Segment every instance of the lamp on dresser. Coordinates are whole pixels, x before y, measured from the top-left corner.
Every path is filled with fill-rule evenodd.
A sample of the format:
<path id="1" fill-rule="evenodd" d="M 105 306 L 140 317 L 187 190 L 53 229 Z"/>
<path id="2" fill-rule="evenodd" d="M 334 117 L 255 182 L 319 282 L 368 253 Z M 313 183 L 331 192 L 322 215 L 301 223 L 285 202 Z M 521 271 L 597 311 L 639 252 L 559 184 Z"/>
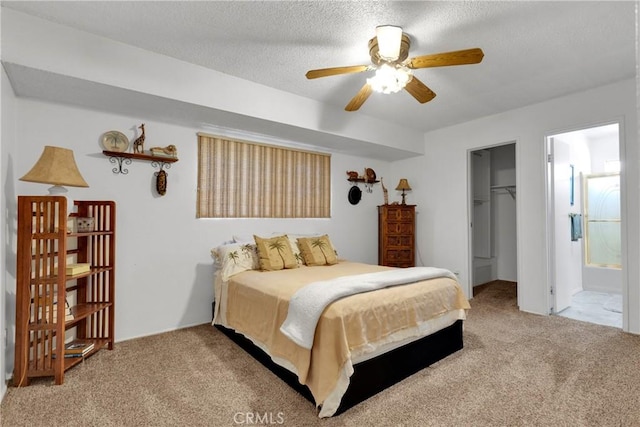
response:
<path id="1" fill-rule="evenodd" d="M 401 204 L 404 205 L 406 204 L 405 199 L 405 191 L 411 191 L 411 188 L 409 184 L 407 179 L 401 178 L 396 188 L 396 191 L 402 191 L 402 200 Z"/>

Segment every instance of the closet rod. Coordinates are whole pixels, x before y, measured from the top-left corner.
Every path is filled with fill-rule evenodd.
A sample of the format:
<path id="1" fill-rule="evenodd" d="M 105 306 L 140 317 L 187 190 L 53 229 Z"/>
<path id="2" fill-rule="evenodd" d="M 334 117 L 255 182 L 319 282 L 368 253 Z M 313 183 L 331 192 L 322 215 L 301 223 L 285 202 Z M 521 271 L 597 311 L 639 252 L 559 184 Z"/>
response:
<path id="1" fill-rule="evenodd" d="M 507 191 L 514 201 L 516 199 L 515 195 L 516 191 L 516 186 L 514 185 L 497 185 L 495 186 L 491 186 L 491 191 L 501 190 L 503 189 Z"/>

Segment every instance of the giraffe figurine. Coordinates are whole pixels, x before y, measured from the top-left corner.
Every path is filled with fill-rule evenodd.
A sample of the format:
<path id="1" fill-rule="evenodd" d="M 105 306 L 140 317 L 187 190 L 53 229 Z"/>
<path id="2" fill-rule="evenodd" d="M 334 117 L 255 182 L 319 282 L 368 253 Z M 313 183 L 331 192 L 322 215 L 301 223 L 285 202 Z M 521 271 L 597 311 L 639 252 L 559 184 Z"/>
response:
<path id="1" fill-rule="evenodd" d="M 384 200 L 384 205 L 388 205 L 388 191 L 383 182 L 383 178 L 381 176 L 380 180 L 383 192 Z"/>
<path id="2" fill-rule="evenodd" d="M 140 154 L 144 153 L 144 149 L 145 133 L 144 123 L 139 126 L 141 130 L 141 134 L 133 143 L 133 149 L 134 153 L 140 153 Z"/>

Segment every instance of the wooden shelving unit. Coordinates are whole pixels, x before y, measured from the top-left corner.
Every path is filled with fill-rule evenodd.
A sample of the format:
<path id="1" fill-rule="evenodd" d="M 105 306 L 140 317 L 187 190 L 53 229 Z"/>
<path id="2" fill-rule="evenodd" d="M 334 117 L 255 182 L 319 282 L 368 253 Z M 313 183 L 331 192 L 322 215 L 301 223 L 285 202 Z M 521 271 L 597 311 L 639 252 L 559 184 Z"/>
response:
<path id="1" fill-rule="evenodd" d="M 63 384 L 65 371 L 76 365 L 103 348 L 112 349 L 114 344 L 115 298 L 115 232 L 116 216 L 115 201 L 75 201 L 76 213 L 68 214 L 66 197 L 61 196 L 18 196 L 17 288 L 16 293 L 16 341 L 13 380 L 15 386 L 28 386 L 31 378 L 52 376 L 56 384 Z M 64 343 L 73 339 L 94 343 L 93 349 L 82 357 L 64 357 Z M 94 218 L 94 230 L 90 232 L 74 232 L 73 216 Z M 66 272 L 67 263 L 90 263 L 91 271 L 69 276 L 57 272 Z M 65 301 L 69 303 L 73 319 L 65 320 Z"/>

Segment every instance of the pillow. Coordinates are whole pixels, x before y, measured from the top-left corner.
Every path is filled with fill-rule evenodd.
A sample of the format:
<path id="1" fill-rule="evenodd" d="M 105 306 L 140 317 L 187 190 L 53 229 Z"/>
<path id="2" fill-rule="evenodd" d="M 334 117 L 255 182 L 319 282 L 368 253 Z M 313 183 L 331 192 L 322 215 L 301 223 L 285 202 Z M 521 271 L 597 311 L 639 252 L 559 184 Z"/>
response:
<path id="1" fill-rule="evenodd" d="M 268 271 L 297 268 L 298 264 L 295 258 L 287 235 L 283 235 L 269 238 L 264 238 L 254 235 L 254 239 L 256 244 L 259 258 L 260 269 Z"/>
<path id="2" fill-rule="evenodd" d="M 297 240 L 300 238 L 320 237 L 324 234 L 318 233 L 306 233 L 302 234 L 298 233 L 296 234 L 288 234 L 292 247 L 293 252 L 294 250 L 294 256 L 299 257 L 299 263 L 304 265 L 305 263 L 304 259 L 300 250 Z M 338 253 L 335 247 L 331 241 L 331 248 L 337 257 Z M 298 255 L 296 255 L 296 251 L 298 251 Z"/>
<path id="3" fill-rule="evenodd" d="M 259 269 L 260 265 L 256 245 L 249 243 L 232 243 L 218 246 L 211 251 L 221 272 L 222 279 L 226 281 L 230 277 L 243 271 Z"/>
<path id="4" fill-rule="evenodd" d="M 255 242 L 253 236 L 254 235 L 233 235 L 232 238 L 234 242 L 239 243 L 249 243 L 254 244 Z"/>
<path id="5" fill-rule="evenodd" d="M 327 234 L 321 236 L 301 238 L 296 239 L 306 265 L 311 266 L 332 265 L 338 262 L 336 253 Z"/>
<path id="6" fill-rule="evenodd" d="M 299 266 L 304 265 L 304 260 L 302 256 L 301 252 L 297 243 L 297 237 L 291 235 L 287 235 L 289 240 L 290 245 L 295 259 L 298 265 Z"/>

